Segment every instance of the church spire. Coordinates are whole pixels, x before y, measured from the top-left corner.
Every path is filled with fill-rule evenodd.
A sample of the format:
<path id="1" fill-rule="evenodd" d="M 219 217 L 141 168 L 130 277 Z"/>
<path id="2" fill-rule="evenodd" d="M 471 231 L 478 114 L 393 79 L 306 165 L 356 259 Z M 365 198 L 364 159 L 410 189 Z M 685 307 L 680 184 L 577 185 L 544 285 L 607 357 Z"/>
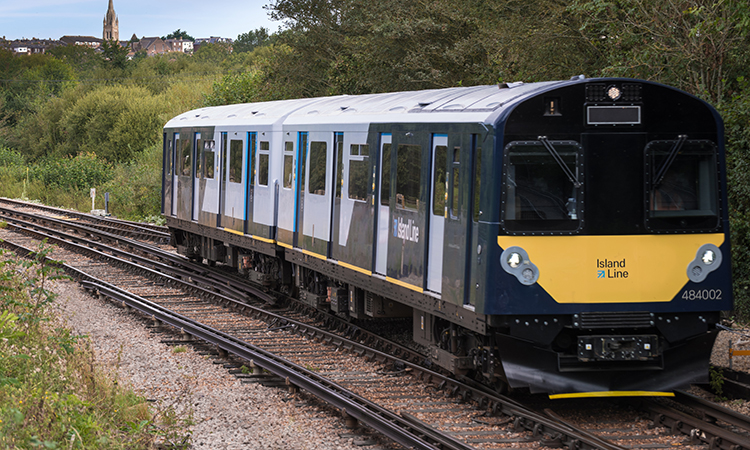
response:
<path id="1" fill-rule="evenodd" d="M 107 11 L 104 19 L 103 30 L 103 39 L 109 41 L 113 40 L 115 41 L 119 41 L 119 21 L 115 12 L 113 4 L 113 0 L 109 0 L 108 10 Z"/>

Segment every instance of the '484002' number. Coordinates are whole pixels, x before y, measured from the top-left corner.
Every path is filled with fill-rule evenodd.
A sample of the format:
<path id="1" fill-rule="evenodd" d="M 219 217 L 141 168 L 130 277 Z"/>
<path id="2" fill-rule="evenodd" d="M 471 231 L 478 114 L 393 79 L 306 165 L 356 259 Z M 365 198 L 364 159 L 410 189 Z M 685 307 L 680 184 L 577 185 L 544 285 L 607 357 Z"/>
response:
<path id="1" fill-rule="evenodd" d="M 686 300 L 722 300 L 722 289 L 704 289 L 702 290 L 685 290 L 683 293 L 682 298 Z"/>

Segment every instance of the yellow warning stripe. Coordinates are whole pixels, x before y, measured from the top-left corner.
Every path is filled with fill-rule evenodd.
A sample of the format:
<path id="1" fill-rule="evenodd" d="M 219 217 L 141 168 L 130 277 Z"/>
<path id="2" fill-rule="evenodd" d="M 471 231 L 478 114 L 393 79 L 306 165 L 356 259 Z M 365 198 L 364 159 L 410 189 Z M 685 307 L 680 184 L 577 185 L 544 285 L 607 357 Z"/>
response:
<path id="1" fill-rule="evenodd" d="M 240 235 L 240 236 L 244 236 L 244 232 L 242 232 L 227 228 L 224 228 L 224 231 L 229 232 L 233 234 Z"/>
<path id="2" fill-rule="evenodd" d="M 300 250 L 305 254 L 322 260 L 327 261 L 327 257 L 308 250 L 302 249 L 298 249 Z"/>
<path id="3" fill-rule="evenodd" d="M 422 288 L 402 281 L 390 277 L 386 277 L 386 280 L 392 283 L 409 289 L 417 292 L 422 293 L 424 292 Z"/>
<path id="4" fill-rule="evenodd" d="M 338 260 L 338 264 L 343 267 L 349 269 L 362 273 L 369 276 L 372 275 L 372 272 L 358 267 Z"/>
<path id="5" fill-rule="evenodd" d="M 270 243 L 272 244 L 276 243 L 276 240 L 272 239 L 265 238 L 253 235 L 252 234 L 252 238 L 266 243 Z"/>
<path id="6" fill-rule="evenodd" d="M 581 398 L 610 397 L 674 397 L 674 393 L 668 392 L 646 391 L 597 391 L 593 392 L 587 392 L 549 395 L 550 399 Z"/>

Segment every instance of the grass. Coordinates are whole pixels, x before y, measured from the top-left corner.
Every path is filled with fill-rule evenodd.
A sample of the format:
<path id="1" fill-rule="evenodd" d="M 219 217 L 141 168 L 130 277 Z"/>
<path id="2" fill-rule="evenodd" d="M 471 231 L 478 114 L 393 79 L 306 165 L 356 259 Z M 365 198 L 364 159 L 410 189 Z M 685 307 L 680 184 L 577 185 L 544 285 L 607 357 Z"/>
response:
<path id="1" fill-rule="evenodd" d="M 161 146 L 155 145 L 136 155 L 136 159 L 129 163 L 109 164 L 92 154 L 80 155 L 74 158 L 38 161 L 29 165 L 13 150 L 0 146 L 0 196 L 40 202 L 47 205 L 87 212 L 93 207 L 89 189 L 96 188 L 95 208 L 105 209 L 105 193 L 109 193 L 109 212 L 118 217 L 127 220 L 157 222 L 163 221 L 160 215 L 161 199 L 161 173 L 162 153 Z"/>
<path id="2" fill-rule="evenodd" d="M 51 307 L 57 296 L 48 288 L 51 281 L 62 278 L 59 268 L 44 259 L 52 247 L 42 246 L 37 252 L 34 260 L 23 260 L 5 252 L 0 262 L 0 390 L 0 448 L 47 449 L 149 449 L 159 445 L 175 448 L 185 448 L 189 439 L 186 429 L 190 424 L 190 418 L 179 417 L 172 408 L 158 409 L 118 381 L 116 374 L 106 372 L 96 364 L 90 341 L 87 337 L 74 335 L 57 320 Z"/>

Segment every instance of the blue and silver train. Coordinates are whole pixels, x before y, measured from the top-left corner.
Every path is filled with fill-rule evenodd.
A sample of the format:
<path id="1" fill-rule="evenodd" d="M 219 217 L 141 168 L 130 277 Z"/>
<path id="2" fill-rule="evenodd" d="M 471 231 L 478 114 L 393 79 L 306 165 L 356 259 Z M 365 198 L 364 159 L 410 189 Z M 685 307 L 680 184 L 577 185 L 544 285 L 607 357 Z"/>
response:
<path id="1" fill-rule="evenodd" d="M 434 364 L 501 389 L 525 388 L 557 397 L 596 395 L 668 395 L 673 389 L 705 380 L 720 312 L 732 309 L 729 236 L 722 120 L 714 109 L 702 100 L 668 86 L 641 80 L 576 78 L 569 80 L 276 101 L 202 108 L 176 116 L 164 126 L 163 208 L 176 250 L 190 258 L 233 266 L 252 283 L 297 296 L 309 305 L 356 321 L 410 317 L 414 341 L 426 348 Z"/>

